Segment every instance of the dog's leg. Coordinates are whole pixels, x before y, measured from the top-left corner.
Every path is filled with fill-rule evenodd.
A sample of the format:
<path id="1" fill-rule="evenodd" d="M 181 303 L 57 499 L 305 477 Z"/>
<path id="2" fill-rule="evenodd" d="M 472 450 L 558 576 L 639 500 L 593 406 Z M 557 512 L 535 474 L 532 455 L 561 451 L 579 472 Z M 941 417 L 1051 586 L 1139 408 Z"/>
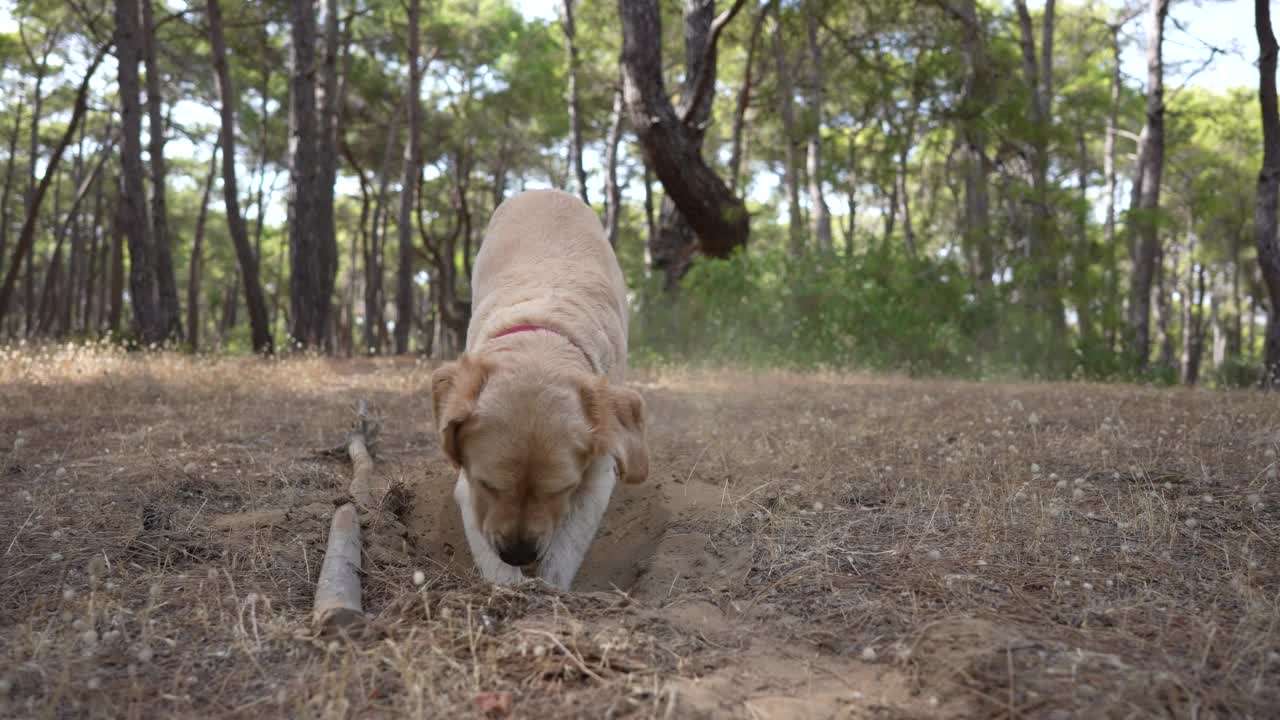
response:
<path id="1" fill-rule="evenodd" d="M 596 460 L 588 472 L 588 484 L 576 499 L 574 505 L 564 523 L 554 534 L 538 570 L 538 577 L 561 590 L 568 590 L 576 575 L 606 510 L 616 482 L 616 471 L 613 457 L 605 456 Z"/>
<path id="2" fill-rule="evenodd" d="M 517 585 L 526 579 L 520 568 L 506 564 L 497 555 L 488 541 L 480 531 L 479 522 L 472 505 L 470 488 L 464 473 L 460 473 L 453 494 L 462 516 L 464 530 L 474 561 L 482 576 L 489 582 L 499 585 Z"/>

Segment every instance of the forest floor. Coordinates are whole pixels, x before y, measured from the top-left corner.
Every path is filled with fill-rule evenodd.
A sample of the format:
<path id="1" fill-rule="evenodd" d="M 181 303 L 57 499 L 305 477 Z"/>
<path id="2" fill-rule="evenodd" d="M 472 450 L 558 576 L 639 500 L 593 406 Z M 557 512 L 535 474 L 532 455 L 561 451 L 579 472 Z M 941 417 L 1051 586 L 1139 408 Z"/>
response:
<path id="1" fill-rule="evenodd" d="M 1280 402 L 1256 393 L 1073 384 L 983 384 L 852 375 L 689 371 L 636 372 L 631 380 L 647 398 L 652 471 L 645 485 L 620 487 L 573 592 L 490 587 L 474 578 L 449 492 L 454 478 L 430 429 L 429 366 L 409 360 L 237 360 L 58 349 L 0 353 L 0 717 L 405 717 L 636 718 L 1265 717 L 1280 707 Z M 358 397 L 367 397 L 383 416 L 374 470 L 408 489 L 396 523 L 381 524 L 364 584 L 369 627 L 356 637 L 313 636 L 308 619 L 331 509 L 350 477 L 347 464 L 315 454 L 340 442 Z"/>

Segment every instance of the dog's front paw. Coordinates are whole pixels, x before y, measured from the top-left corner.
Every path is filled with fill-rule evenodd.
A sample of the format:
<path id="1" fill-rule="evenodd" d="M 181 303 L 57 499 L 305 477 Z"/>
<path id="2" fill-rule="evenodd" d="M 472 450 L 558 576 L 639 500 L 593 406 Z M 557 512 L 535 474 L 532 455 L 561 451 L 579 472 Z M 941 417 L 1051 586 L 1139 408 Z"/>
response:
<path id="1" fill-rule="evenodd" d="M 491 583 L 497 585 L 510 586 L 519 585 L 528 580 L 520 568 L 502 563 L 497 563 L 493 566 L 488 568 L 482 573 L 486 580 Z"/>

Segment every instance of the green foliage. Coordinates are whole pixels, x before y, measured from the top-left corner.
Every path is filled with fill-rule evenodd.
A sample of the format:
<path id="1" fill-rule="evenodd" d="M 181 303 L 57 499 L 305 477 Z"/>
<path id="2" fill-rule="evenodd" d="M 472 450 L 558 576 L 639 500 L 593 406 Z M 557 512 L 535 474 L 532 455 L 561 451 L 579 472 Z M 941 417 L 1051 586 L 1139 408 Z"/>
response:
<path id="1" fill-rule="evenodd" d="M 980 307 L 972 295 L 962 269 L 951 262 L 879 254 L 794 260 L 778 249 L 739 254 L 723 262 L 701 262 L 688 274 L 677 298 L 664 297 L 654 286 L 647 287 L 638 308 L 632 338 L 642 357 L 659 358 L 685 363 L 734 364 L 757 366 L 865 368 L 919 375 L 951 374 L 976 378 L 982 370 L 979 336 L 990 320 L 990 310 Z"/>

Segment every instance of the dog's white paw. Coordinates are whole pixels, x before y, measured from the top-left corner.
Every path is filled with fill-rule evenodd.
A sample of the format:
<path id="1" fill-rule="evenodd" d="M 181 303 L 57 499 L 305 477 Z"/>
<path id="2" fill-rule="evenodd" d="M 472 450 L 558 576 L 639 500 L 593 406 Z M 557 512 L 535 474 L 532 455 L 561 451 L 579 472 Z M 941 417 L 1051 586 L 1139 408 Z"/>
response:
<path id="1" fill-rule="evenodd" d="M 510 586 L 519 585 L 525 582 L 529 579 L 524 574 L 520 568 L 508 565 L 504 563 L 497 563 L 495 566 L 488 568 L 482 573 L 487 581 L 496 585 Z"/>

